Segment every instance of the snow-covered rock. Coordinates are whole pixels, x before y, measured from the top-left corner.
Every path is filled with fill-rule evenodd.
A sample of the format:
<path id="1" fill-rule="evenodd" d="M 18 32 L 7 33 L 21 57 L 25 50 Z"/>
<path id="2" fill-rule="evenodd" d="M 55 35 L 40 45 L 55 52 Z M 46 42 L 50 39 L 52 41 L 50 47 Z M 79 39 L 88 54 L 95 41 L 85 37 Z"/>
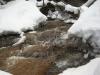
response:
<path id="1" fill-rule="evenodd" d="M 33 27 L 37 25 L 41 22 L 46 20 L 47 19 L 45 15 L 42 14 L 36 6 L 36 2 L 33 1 L 35 0 L 27 0 L 29 1 L 23 0 L 16 0 L 9 2 L 5 5 L 2 6 L 2 9 L 0 9 L 0 33 L 2 33 L 4 31 L 10 31 L 21 32 L 21 30 L 26 29 L 33 29 Z"/>
<path id="2" fill-rule="evenodd" d="M 79 67 L 77 68 L 69 68 L 69 69 L 64 71 L 63 73 L 57 75 L 100 75 L 100 58 L 96 58 L 94 59 L 87 64 Z"/>
<path id="3" fill-rule="evenodd" d="M 69 5 L 65 5 L 65 10 L 69 12 L 73 12 L 74 14 L 78 14 L 79 12 L 79 8 L 78 7 L 74 7 L 74 6 L 67 4 Z"/>

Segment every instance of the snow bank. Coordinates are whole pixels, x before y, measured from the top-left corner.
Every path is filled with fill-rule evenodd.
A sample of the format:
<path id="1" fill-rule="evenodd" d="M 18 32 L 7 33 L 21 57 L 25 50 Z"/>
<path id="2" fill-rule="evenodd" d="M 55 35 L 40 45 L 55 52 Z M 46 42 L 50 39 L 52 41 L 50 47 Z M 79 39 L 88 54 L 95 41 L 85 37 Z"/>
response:
<path id="1" fill-rule="evenodd" d="M 0 75 L 12 75 L 12 74 L 5 72 L 0 70 Z"/>
<path id="2" fill-rule="evenodd" d="M 95 58 L 97 59 L 94 59 L 87 64 L 79 67 L 77 68 L 71 68 L 67 70 L 66 70 L 62 73 L 58 75 L 100 75 L 100 58 Z"/>
<path id="3" fill-rule="evenodd" d="M 47 19 L 46 16 L 43 15 L 36 6 L 36 2 L 33 2 L 36 0 L 28 0 L 30 1 L 22 0 L 14 0 L 16 1 L 12 1 L 5 5 L 4 5 L 2 9 L 0 9 L 0 33 L 2 33 L 4 31 L 10 31 L 21 32 L 21 30 L 26 29 L 33 29 L 34 26 L 39 24 L 41 22 L 46 20 Z"/>
<path id="4" fill-rule="evenodd" d="M 74 25 L 68 30 L 68 36 L 70 34 L 74 34 L 80 37 L 84 37 L 82 38 L 86 41 L 88 38 L 91 42 L 91 43 L 96 50 L 97 48 L 100 49 L 100 0 L 97 0 L 94 4 L 85 11 L 82 13 L 81 14 L 79 20 L 78 18 L 78 22 L 77 20 Z"/>

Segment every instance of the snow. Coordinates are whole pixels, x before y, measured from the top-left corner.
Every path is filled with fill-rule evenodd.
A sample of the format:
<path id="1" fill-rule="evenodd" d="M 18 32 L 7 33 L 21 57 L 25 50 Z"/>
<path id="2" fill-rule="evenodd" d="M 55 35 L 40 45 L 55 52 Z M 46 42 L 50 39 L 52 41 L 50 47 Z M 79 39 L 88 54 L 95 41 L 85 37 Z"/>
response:
<path id="1" fill-rule="evenodd" d="M 26 40 L 26 35 L 25 37 L 23 31 L 20 35 L 21 38 L 14 44 L 12 45 L 15 46 L 16 46 L 22 43 Z"/>
<path id="2" fill-rule="evenodd" d="M 85 4 L 80 7 L 76 7 L 69 4 L 63 6 L 65 6 L 65 11 L 72 12 L 75 14 L 80 14 L 87 10 L 88 8 Z"/>
<path id="3" fill-rule="evenodd" d="M 0 33 L 2 33 L 4 31 L 10 31 L 21 32 L 24 28 L 24 30 L 29 29 L 33 29 L 34 27 L 35 26 L 39 24 L 41 22 L 46 20 L 47 18 L 46 16 L 42 14 L 36 6 L 36 4 L 35 0 L 31 0 L 27 1 L 23 0 L 14 0 L 16 1 L 12 1 L 8 3 L 7 4 L 2 6 L 4 8 L 0 9 Z"/>
<path id="4" fill-rule="evenodd" d="M 67 5 L 63 2 L 61 1 L 56 4 L 60 6 L 64 6 Z"/>
<path id="5" fill-rule="evenodd" d="M 77 7 L 75 7 L 69 4 L 65 5 L 65 10 L 67 11 L 74 12 L 74 14 L 78 14 L 79 12 L 79 8 Z"/>
<path id="6" fill-rule="evenodd" d="M 52 1 L 44 0 L 44 4 L 47 5 L 47 3 L 52 3 L 50 4 L 56 5 L 65 6 L 65 3 L 61 2 L 62 1 L 55 3 L 57 2 Z M 36 2 L 37 6 L 43 6 L 43 0 L 39 1 L 37 1 L 37 4 Z"/>
<path id="7" fill-rule="evenodd" d="M 39 1 L 37 1 L 37 6 L 43 6 L 43 0 Z M 47 5 L 47 3 L 51 2 L 47 0 L 44 0 L 44 4 Z"/>
<path id="8" fill-rule="evenodd" d="M 50 10 L 49 9 L 47 17 L 56 18 L 57 18 L 59 12 L 57 11 L 53 12 Z"/>
<path id="9" fill-rule="evenodd" d="M 57 10 L 53 12 L 50 10 L 49 9 L 47 17 L 51 17 L 52 19 L 56 19 L 65 20 L 65 21 L 69 19 L 71 16 L 70 14 L 62 12 L 58 10 Z"/>
<path id="10" fill-rule="evenodd" d="M 57 5 L 57 3 L 53 1 L 50 1 L 51 4 L 56 5 Z"/>
<path id="11" fill-rule="evenodd" d="M 100 75 L 100 58 L 96 58 L 94 59 L 87 64 L 76 68 L 70 68 L 64 71 L 63 73 L 57 75 Z"/>
<path id="12" fill-rule="evenodd" d="M 88 8 L 88 7 L 84 5 L 83 5 L 78 9 L 80 10 L 80 14 L 89 9 Z"/>
<path id="13" fill-rule="evenodd" d="M 50 4 L 56 5 L 65 6 L 66 4 L 65 3 L 61 1 L 59 2 L 55 2 L 51 0 L 52 1 L 46 0 L 44 0 L 44 4 L 47 5 L 47 3 L 52 3 Z M 43 0 L 39 1 L 36 2 L 37 6 L 43 6 Z"/>
<path id="14" fill-rule="evenodd" d="M 91 44 L 94 48 L 96 52 L 97 49 L 100 49 L 100 34 L 99 36 L 100 32 L 100 0 L 97 0 L 94 4 L 85 11 L 82 13 L 81 13 L 80 17 L 72 26 L 68 31 L 68 34 L 66 35 L 73 34 L 74 34 L 80 37 L 83 37 L 83 39 L 85 42 L 88 38 L 90 42 L 91 40 Z"/>
<path id="15" fill-rule="evenodd" d="M 74 23 L 78 20 L 71 19 L 67 19 L 69 20 L 66 20 L 63 22 L 68 23 Z"/>
<path id="16" fill-rule="evenodd" d="M 5 72 L 0 70 L 0 75 L 12 75 L 12 74 Z"/>
<path id="17" fill-rule="evenodd" d="M 49 11 L 48 14 L 49 12 L 48 16 L 49 18 L 49 16 L 53 18 L 61 18 L 61 14 L 60 16 L 59 11 L 54 11 L 56 12 Z"/>

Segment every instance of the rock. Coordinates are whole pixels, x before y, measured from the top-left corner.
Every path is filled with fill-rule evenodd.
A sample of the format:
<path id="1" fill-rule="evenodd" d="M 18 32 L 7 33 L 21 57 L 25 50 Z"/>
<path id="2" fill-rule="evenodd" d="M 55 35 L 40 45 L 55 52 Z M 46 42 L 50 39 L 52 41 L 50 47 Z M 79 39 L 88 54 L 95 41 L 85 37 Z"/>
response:
<path id="1" fill-rule="evenodd" d="M 31 45 L 36 44 L 38 43 L 37 36 L 38 38 L 38 33 L 27 33 L 26 35 L 25 33 L 26 39 L 24 43 L 25 44 Z"/>
<path id="2" fill-rule="evenodd" d="M 40 10 L 43 14 L 47 16 L 48 14 L 49 9 L 50 10 L 54 12 L 55 10 L 55 5 L 51 4 L 52 3 L 47 3 L 47 5 L 42 7 Z"/>
<path id="3" fill-rule="evenodd" d="M 11 46 L 17 41 L 18 41 L 19 37 L 20 39 L 20 34 L 19 34 L 15 32 L 2 32 L 4 33 L 0 34 L 0 47 L 4 47 Z"/>

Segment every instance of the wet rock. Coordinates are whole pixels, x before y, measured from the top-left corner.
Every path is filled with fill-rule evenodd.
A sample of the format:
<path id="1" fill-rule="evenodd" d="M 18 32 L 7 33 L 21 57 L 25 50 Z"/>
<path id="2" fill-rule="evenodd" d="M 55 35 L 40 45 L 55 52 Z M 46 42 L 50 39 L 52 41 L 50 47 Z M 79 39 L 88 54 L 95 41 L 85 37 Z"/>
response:
<path id="1" fill-rule="evenodd" d="M 19 35 L 21 35 L 15 32 L 2 32 L 4 33 L 0 34 L 0 47 L 5 47 L 10 46 L 16 42 L 16 40 L 17 42 L 20 37 Z"/>
<path id="2" fill-rule="evenodd" d="M 55 5 L 51 4 L 52 3 L 47 3 L 47 5 L 42 7 L 40 10 L 43 14 L 47 16 L 48 15 L 48 11 L 51 10 L 53 13 L 55 10 Z"/>
<path id="3" fill-rule="evenodd" d="M 69 49 L 74 47 L 74 51 L 75 50 L 76 50 L 80 51 L 84 53 L 87 53 L 90 52 L 88 53 L 92 52 L 93 54 L 93 47 L 92 47 L 90 42 L 89 41 L 83 42 L 83 41 L 82 37 L 78 37 L 74 35 L 70 34 L 68 40 L 67 38 L 67 43 L 68 45 L 67 46 Z M 73 47 L 71 47 L 72 45 Z"/>
<path id="4" fill-rule="evenodd" d="M 38 40 L 37 41 L 38 33 L 27 33 L 26 35 L 25 33 L 26 39 L 24 43 L 24 44 L 28 45 L 26 44 L 30 45 L 37 44 Z"/>

